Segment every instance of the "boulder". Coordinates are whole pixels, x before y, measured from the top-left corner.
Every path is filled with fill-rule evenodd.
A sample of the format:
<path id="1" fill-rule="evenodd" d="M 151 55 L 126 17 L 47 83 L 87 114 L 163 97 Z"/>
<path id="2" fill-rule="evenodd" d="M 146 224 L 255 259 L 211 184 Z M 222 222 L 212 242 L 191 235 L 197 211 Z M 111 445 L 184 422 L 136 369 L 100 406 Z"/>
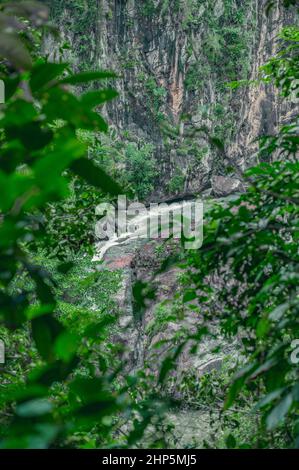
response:
<path id="1" fill-rule="evenodd" d="M 240 191 L 243 189 L 243 185 L 241 181 L 239 179 L 232 177 L 226 176 L 216 175 L 212 177 L 212 192 L 214 196 L 218 197 L 222 197 L 227 196 L 235 192 Z"/>

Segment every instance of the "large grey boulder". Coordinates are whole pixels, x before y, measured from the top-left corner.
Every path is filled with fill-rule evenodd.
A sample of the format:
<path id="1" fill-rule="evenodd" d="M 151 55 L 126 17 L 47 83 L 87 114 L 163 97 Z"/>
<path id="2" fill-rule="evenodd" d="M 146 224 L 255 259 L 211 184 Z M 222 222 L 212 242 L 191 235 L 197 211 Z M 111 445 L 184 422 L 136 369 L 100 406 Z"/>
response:
<path id="1" fill-rule="evenodd" d="M 235 192 L 242 191 L 243 189 L 243 185 L 241 181 L 239 179 L 227 176 L 216 175 L 214 176 L 213 176 L 211 181 L 212 187 L 212 194 L 217 197 L 222 197 L 227 196 Z"/>

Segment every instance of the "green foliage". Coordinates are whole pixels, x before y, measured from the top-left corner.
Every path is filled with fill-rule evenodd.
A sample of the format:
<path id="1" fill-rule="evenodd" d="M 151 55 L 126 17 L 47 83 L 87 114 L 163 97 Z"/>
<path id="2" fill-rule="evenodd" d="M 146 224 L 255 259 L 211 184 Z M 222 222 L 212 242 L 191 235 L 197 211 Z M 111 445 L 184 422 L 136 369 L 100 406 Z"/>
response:
<path id="1" fill-rule="evenodd" d="M 84 240 L 93 202 L 114 197 L 120 190 L 118 184 L 102 169 L 106 148 L 102 145 L 99 135 L 107 132 L 107 124 L 95 108 L 116 96 L 115 92 L 105 86 L 95 91 L 73 93 L 71 86 L 88 84 L 113 78 L 114 73 L 99 71 L 72 73 L 68 64 L 50 62 L 35 56 L 36 44 L 27 43 L 28 49 L 22 49 L 23 43 L 15 31 L 10 29 L 10 33 L 21 46 L 15 54 L 25 51 L 23 57 L 4 57 L 0 64 L 1 78 L 5 81 L 7 102 L 1 107 L 0 124 L 1 133 L 0 180 L 3 189 L 0 204 L 0 306 L 1 336 L 12 349 L 7 350 L 8 362 L 5 366 L 0 391 L 1 423 L 0 442 L 1 448 L 33 448 L 66 447 L 92 448 L 118 445 L 124 447 L 134 444 L 142 438 L 148 425 L 155 415 L 155 426 L 159 426 L 166 408 L 142 374 L 128 376 L 124 371 L 122 343 L 114 340 L 119 331 L 116 323 L 118 310 L 111 298 L 115 294 L 121 280 L 119 274 L 91 267 L 91 257 L 73 256 L 91 240 Z M 136 148 L 131 149 L 131 171 L 139 174 L 141 161 L 152 170 L 154 165 L 149 164 L 152 149 L 144 145 L 138 157 Z M 149 190 L 149 179 L 140 191 Z M 71 216 L 82 219 L 70 222 Z M 12 357 L 13 347 L 18 352 Z M 28 18 L 23 35 L 27 32 Z M 7 23 L 11 17 L 3 16 Z M 89 150 L 90 140 L 94 143 Z M 26 62 L 26 56 L 32 59 Z"/>
<path id="2" fill-rule="evenodd" d="M 131 185 L 134 192 L 138 199 L 143 200 L 153 191 L 155 178 L 157 177 L 157 173 L 156 164 L 153 155 L 153 146 L 150 144 L 144 144 L 139 147 L 133 143 L 129 143 L 125 149 L 126 167 L 126 177 L 129 184 Z"/>
<path id="3" fill-rule="evenodd" d="M 182 173 L 181 171 L 177 170 L 176 172 L 169 181 L 167 185 L 167 186 L 169 193 L 174 194 L 178 193 L 183 192 L 185 183 L 185 177 Z"/>
<path id="4" fill-rule="evenodd" d="M 156 12 L 156 6 L 154 0 L 147 0 L 143 2 L 142 3 L 140 6 L 140 10 L 141 14 L 147 17 L 152 17 Z"/>
<path id="5" fill-rule="evenodd" d="M 47 237 L 30 244 L 31 249 L 41 247 L 46 251 L 51 258 L 59 257 L 61 259 L 66 259 L 78 251 L 83 249 L 88 253 L 93 253 L 95 245 L 95 225 L 99 219 L 94 210 L 101 201 L 113 202 L 111 197 L 102 190 L 94 187 L 81 177 L 74 177 L 73 172 L 69 174 L 69 196 L 62 201 L 48 204 L 42 215 L 35 218 L 35 224 L 39 224 L 47 233 Z M 119 182 L 128 195 L 144 200 L 154 190 L 156 173 L 156 163 L 152 154 L 153 150 L 151 145 L 140 142 L 138 146 L 134 143 L 130 143 L 130 136 L 126 134 L 117 137 L 113 129 L 108 133 L 102 136 L 91 132 L 80 131 L 78 138 L 88 146 L 89 158 L 104 170 L 106 174 L 105 180 L 109 183 L 108 175 L 112 176 L 114 180 Z"/>
<path id="6" fill-rule="evenodd" d="M 258 395 L 260 400 L 258 407 L 261 411 L 261 429 L 271 431 L 277 428 L 281 430 L 287 445 L 298 445 L 297 419 L 298 409 L 298 369 L 290 360 L 291 341 L 299 336 L 298 320 L 298 206 L 299 200 L 298 159 L 298 116 L 292 122 L 282 127 L 276 136 L 266 136 L 261 139 L 261 154 L 274 158 L 278 154 L 280 158 L 270 163 L 263 163 L 247 172 L 250 187 L 246 194 L 224 206 L 220 205 L 211 210 L 202 249 L 189 255 L 190 277 L 196 288 L 206 295 L 205 317 L 207 322 L 216 317 L 220 320 L 222 331 L 231 338 L 240 333 L 247 360 L 244 368 L 237 373 L 226 400 L 226 409 L 239 403 L 239 394 L 248 388 Z M 280 36 L 288 43 L 262 70 L 266 80 L 275 82 L 285 96 L 298 96 L 298 28 L 287 28 Z M 221 287 L 211 290 L 209 280 L 212 273 L 222 279 Z M 220 307 L 215 310 L 215 298 Z"/>
<path id="7" fill-rule="evenodd" d="M 188 28 L 196 28 L 204 22 L 206 26 L 207 31 L 204 37 L 202 55 L 202 59 L 198 65 L 196 75 L 196 62 L 193 64 L 187 77 L 187 84 L 190 89 L 201 84 L 204 88 L 206 80 L 211 69 L 217 71 L 217 80 L 220 87 L 224 82 L 234 80 L 237 78 L 246 78 L 249 69 L 250 53 L 252 34 L 249 30 L 247 23 L 249 17 L 248 10 L 250 6 L 249 2 L 242 2 L 241 7 L 236 7 L 235 3 L 230 0 L 223 1 L 223 7 L 224 11 L 219 15 L 214 9 L 214 3 L 210 1 L 210 8 L 206 7 L 205 3 L 200 0 L 194 0 L 187 22 Z M 197 13 L 199 8 L 204 7 L 201 17 Z M 191 49 L 190 54 L 193 50 L 193 45 L 190 44 Z"/>
<path id="8" fill-rule="evenodd" d="M 94 51 L 90 47 L 90 33 L 96 30 L 96 20 L 100 12 L 95 1 L 93 0 L 50 0 L 48 2 L 53 22 L 56 25 L 63 23 L 64 26 L 68 26 L 71 33 L 74 44 L 73 46 L 79 59 L 78 66 L 79 70 L 90 69 L 94 68 L 93 55 Z"/>
<path id="9" fill-rule="evenodd" d="M 295 7 L 295 6 L 299 7 L 299 3 L 298 0 L 268 0 L 266 4 L 266 10 L 267 14 L 269 14 L 274 6 L 278 4 L 282 4 L 285 7 Z"/>
<path id="10" fill-rule="evenodd" d="M 146 82 L 145 85 L 147 92 L 149 103 L 149 107 L 153 114 L 155 120 L 159 121 L 163 121 L 165 115 L 160 111 L 163 105 L 167 96 L 167 91 L 164 87 L 158 86 L 154 78 L 150 77 Z"/>
<path id="11" fill-rule="evenodd" d="M 83 429 L 90 430 L 96 425 L 103 429 L 102 419 L 120 410 L 115 397 L 111 395 L 104 367 L 101 378 L 96 378 L 92 367 L 87 376 L 78 368 L 81 360 L 89 357 L 91 345 L 96 341 L 99 345 L 106 336 L 105 330 L 111 319 L 103 317 L 96 328 L 84 327 L 80 334 L 67 328 L 59 318 L 60 303 L 56 287 L 56 280 L 42 264 L 38 265 L 35 257 L 26 250 L 26 243 L 36 241 L 47 236 L 34 222 L 35 217 L 51 203 L 61 200 L 69 194 L 69 179 L 67 170 L 74 172 L 89 183 L 102 190 L 115 194 L 119 187 L 90 160 L 86 159 L 87 147 L 77 136 L 78 128 L 98 132 L 107 130 L 106 122 L 93 108 L 99 104 L 99 95 L 84 94 L 79 96 L 71 92 L 65 85 L 102 80 L 113 75 L 102 72 L 98 72 L 75 75 L 66 74 L 67 65 L 50 63 L 32 56 L 33 67 L 26 59 L 31 52 L 21 46 L 8 57 L 8 62 L 1 61 L 2 78 L 7 86 L 7 101 L 1 108 L 0 128 L 1 136 L 0 178 L 2 187 L 0 237 L 0 256 L 1 260 L 0 285 L 1 320 L 5 337 L 10 330 L 14 331 L 11 341 L 15 344 L 20 341 L 20 354 L 28 342 L 27 334 L 34 345 L 27 353 L 28 367 L 22 367 L 22 374 L 13 381 L 7 378 L 1 386 L 2 404 L 8 411 L 8 418 L 1 429 L 1 446 L 10 448 L 49 447 L 59 437 L 63 439 Z M 72 308 L 72 302 L 67 301 L 70 318 L 74 319 L 76 308 Z M 20 40 L 12 28 L 8 33 L 16 43 Z M 65 274 L 70 266 L 60 265 L 57 269 Z M 10 22 L 10 17 L 3 12 L 3 21 Z M 103 103 L 108 97 L 104 90 L 101 97 Z M 17 285 L 21 278 L 27 279 L 23 285 Z M 99 433 L 104 438 L 107 433 L 105 429 Z M 54 388 L 61 390 L 53 396 Z"/>
<path id="12" fill-rule="evenodd" d="M 56 316 L 66 329 L 64 333 L 60 335 L 55 344 L 56 353 L 66 362 L 73 357 L 74 351 L 78 356 L 79 362 L 72 372 L 76 377 L 81 376 L 88 378 L 93 377 L 95 368 L 103 373 L 117 364 L 117 359 L 121 353 L 119 346 L 111 343 L 111 328 L 116 331 L 115 323 L 118 316 L 118 311 L 111 297 L 118 290 L 120 279 L 119 273 L 100 271 L 91 268 L 92 264 L 90 257 L 79 255 L 72 259 L 73 266 L 66 273 L 63 264 L 61 268 L 57 260 L 49 260 L 45 257 L 45 253 L 39 253 L 35 260 L 48 271 L 55 282 L 55 295 L 57 299 L 57 309 Z M 1 436 L 6 435 L 6 428 L 13 416 L 13 409 L 9 404 L 10 398 L 16 394 L 21 396 L 27 391 L 30 395 L 30 387 L 26 381 L 29 373 L 42 366 L 37 350 L 32 345 L 32 338 L 29 327 L 23 328 L 13 332 L 2 326 L 0 330 L 1 337 L 5 342 L 7 354 L 7 359 L 2 371 L 2 380 L 0 389 L 1 417 Z M 56 415 L 56 421 L 64 418 L 70 411 L 69 397 L 70 390 L 68 380 L 61 383 L 55 383 L 48 391 L 50 402 L 40 401 L 36 403 L 21 401 L 24 405 L 21 413 L 41 413 L 45 408 L 39 408 L 40 404 L 55 404 L 53 411 Z M 80 436 L 78 430 L 69 429 L 68 434 L 60 433 L 56 446 L 73 445 L 80 447 L 93 442 L 100 446 L 103 435 L 96 422 L 96 426 L 92 425 L 93 430 L 89 434 L 88 430 Z M 30 435 L 31 430 L 25 427 L 23 431 L 27 436 L 29 447 L 43 447 L 47 444 L 37 432 L 35 440 Z M 13 291 L 27 289 L 33 286 L 27 275 L 24 273 L 16 279 Z M 28 310 L 28 316 L 33 317 L 40 309 L 38 303 L 33 303 Z"/>
<path id="13" fill-rule="evenodd" d="M 280 88 L 283 96 L 296 100 L 298 96 L 298 87 L 299 89 L 298 80 L 299 75 L 298 68 L 298 45 L 299 39 L 298 28 L 295 26 L 291 26 L 283 29 L 279 36 L 282 41 L 288 41 L 288 46 L 284 48 L 278 53 L 276 57 L 272 58 L 266 65 L 261 68 L 261 74 L 262 78 L 265 83 L 274 82 L 276 86 Z"/>
<path id="14" fill-rule="evenodd" d="M 250 1 L 245 1 L 240 4 L 231 0 L 227 0 L 220 2 L 208 2 L 200 0 L 190 0 L 185 8 L 185 27 L 187 31 L 188 39 L 187 53 L 189 57 L 185 83 L 187 90 L 191 93 L 199 93 L 205 97 L 210 83 L 215 84 L 215 103 L 206 103 L 206 116 L 202 116 L 203 120 L 209 119 L 209 126 L 217 138 L 228 144 L 234 136 L 237 128 L 236 121 L 238 117 L 234 110 L 234 99 L 227 87 L 227 82 L 233 82 L 248 79 L 250 69 L 255 30 L 255 15 Z M 200 47 L 195 43 L 193 37 L 203 30 Z M 217 113 L 216 108 L 223 106 L 223 113 Z M 200 109 L 197 114 L 201 114 Z"/>
<path id="15" fill-rule="evenodd" d="M 42 248 L 47 252 L 49 257 L 54 258 L 67 259 L 80 249 L 85 249 L 87 253 L 92 253 L 95 239 L 94 235 L 97 218 L 95 214 L 95 207 L 105 198 L 102 192 L 90 186 L 81 178 L 73 178 L 69 184 L 69 195 L 64 201 L 48 204 L 42 215 L 35 220 L 47 233 L 47 237 L 30 243 L 30 249 Z"/>
<path id="16" fill-rule="evenodd" d="M 73 74 L 68 63 L 52 63 L 38 56 L 42 22 L 47 28 L 47 8 L 34 2 L 0 3 L 1 43 L 0 79 L 5 80 L 7 101 L 0 109 L 0 183 L 2 190 L 0 204 L 0 334 L 7 347 L 9 362 L 1 369 L 0 402 L 0 447 L 7 448 L 78 447 L 83 448 L 135 446 L 142 438 L 144 445 L 159 447 L 167 445 L 162 419 L 169 406 L 165 397 L 171 393 L 171 373 L 187 344 L 199 343 L 218 318 L 224 336 L 239 338 L 243 349 L 242 364 L 231 385 L 230 377 L 236 365 L 199 377 L 193 369 L 184 374 L 178 387 L 186 407 L 212 410 L 213 434 L 204 445 L 230 447 L 298 447 L 298 369 L 290 362 L 291 342 L 299 335 L 298 316 L 298 187 L 298 117 L 283 126 L 278 135 L 262 137 L 260 157 L 268 161 L 246 172 L 250 189 L 236 200 L 217 205 L 209 212 L 203 248 L 186 256 L 182 281 L 185 288 L 176 294 L 172 305 L 166 302 L 158 307 L 147 332 L 152 337 L 164 330 L 169 322 L 181 322 L 188 306 L 200 314 L 200 320 L 191 331 L 184 325 L 166 343 L 169 354 L 162 357 L 159 373 L 155 376 L 140 371 L 128 376 L 123 359 L 123 345 L 117 338 L 123 332 L 117 322 L 118 309 L 113 300 L 122 280 L 119 273 L 107 271 L 100 265 L 93 267 L 86 249 L 93 241 L 94 208 L 101 199 L 110 200 L 121 191 L 114 175 L 140 199 L 146 199 L 153 190 L 157 173 L 152 146 L 144 142 L 131 142 L 129 133 L 117 141 L 97 109 L 118 94 L 106 85 L 116 75 L 103 71 L 90 71 Z M 190 90 L 205 84 L 206 76 L 212 70 L 219 69 L 218 91 L 223 98 L 223 81 L 246 77 L 249 37 L 246 33 L 244 8 L 224 0 L 224 15 L 216 18 L 205 9 L 207 32 L 204 45 L 206 65 L 198 76 L 196 63 L 186 81 Z M 291 26 L 281 31 L 281 51 L 261 69 L 261 80 L 279 87 L 284 97 L 298 100 L 298 29 Z M 75 41 L 81 55 L 90 62 L 88 32 L 94 24 L 96 2 L 81 0 L 63 2 L 54 0 L 54 14 L 62 18 L 66 7 L 74 12 Z M 210 136 L 206 128 L 199 129 L 209 143 L 224 149 L 219 139 L 229 135 L 233 120 L 227 116 L 225 102 L 208 108 L 207 116 L 213 118 L 215 135 Z M 165 120 L 161 111 L 167 91 L 150 78 L 146 82 L 149 107 L 157 122 Z M 185 8 L 185 27 L 192 31 L 203 20 L 195 14 L 206 1 L 192 0 L 186 2 L 176 1 L 172 7 L 175 14 Z M 156 292 L 140 280 L 133 288 L 135 321 L 140 321 L 148 300 L 153 300 Z M 191 152 L 199 162 L 206 153 L 207 146 L 196 150 L 186 138 L 179 150 L 182 155 Z M 165 0 L 158 5 L 151 1 L 141 5 L 148 18 L 170 7 Z M 169 183 L 169 192 L 181 191 L 185 178 L 178 172 Z M 81 90 L 99 81 L 105 81 L 102 89 L 87 92 Z M 284 0 L 284 5 L 296 5 L 296 0 Z M 12 14 L 24 19 L 12 23 Z M 81 91 L 73 92 L 71 87 L 80 85 Z M 198 298 L 200 307 L 189 305 Z M 211 287 L 216 274 L 219 284 Z M 153 436 L 146 434 L 150 424 Z"/>

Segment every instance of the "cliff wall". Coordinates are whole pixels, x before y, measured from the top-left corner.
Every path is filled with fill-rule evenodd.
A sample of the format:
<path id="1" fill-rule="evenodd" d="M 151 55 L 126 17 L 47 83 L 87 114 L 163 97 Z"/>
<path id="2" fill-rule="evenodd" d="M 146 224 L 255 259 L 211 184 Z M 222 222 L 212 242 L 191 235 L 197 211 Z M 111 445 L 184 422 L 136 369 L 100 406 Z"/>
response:
<path id="1" fill-rule="evenodd" d="M 261 85 L 233 90 L 226 83 L 247 79 L 257 79 L 259 67 L 278 49 L 277 33 L 285 25 L 292 22 L 292 12 L 276 5 L 267 17 L 265 10 L 266 0 L 72 0 L 53 0 L 51 4 L 52 17 L 62 33 L 62 45 L 59 49 L 50 43 L 45 47 L 52 56 L 67 57 L 77 69 L 92 68 L 107 68 L 116 71 L 120 77 L 115 84 L 121 96 L 107 107 L 106 114 L 115 134 L 125 144 L 133 141 L 138 146 L 150 143 L 159 169 L 154 191 L 156 197 L 195 192 L 212 191 L 215 196 L 224 195 L 240 187 L 239 180 L 244 168 L 256 161 L 257 137 L 262 134 L 273 133 L 280 123 L 288 120 L 291 113 L 291 106 L 283 106 L 271 85 Z"/>

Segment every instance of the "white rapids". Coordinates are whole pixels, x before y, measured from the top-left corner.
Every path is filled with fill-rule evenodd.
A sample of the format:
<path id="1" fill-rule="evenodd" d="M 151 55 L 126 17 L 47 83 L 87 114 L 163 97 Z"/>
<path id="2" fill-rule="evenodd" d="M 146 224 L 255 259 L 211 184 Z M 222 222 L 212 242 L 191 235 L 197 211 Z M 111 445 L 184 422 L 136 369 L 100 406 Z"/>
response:
<path id="1" fill-rule="evenodd" d="M 169 204 L 165 203 L 156 204 L 152 204 L 148 210 L 144 206 L 144 210 L 127 212 L 127 221 L 125 230 L 118 234 L 116 229 L 114 234 L 107 239 L 96 242 L 96 253 L 92 261 L 103 261 L 108 250 L 116 246 L 126 245 L 137 240 L 164 239 L 168 238 L 171 231 L 170 227 L 171 213 L 173 226 L 181 221 L 182 215 L 184 221 L 190 221 L 191 216 L 195 201 L 192 200 L 188 201 L 183 201 Z"/>

